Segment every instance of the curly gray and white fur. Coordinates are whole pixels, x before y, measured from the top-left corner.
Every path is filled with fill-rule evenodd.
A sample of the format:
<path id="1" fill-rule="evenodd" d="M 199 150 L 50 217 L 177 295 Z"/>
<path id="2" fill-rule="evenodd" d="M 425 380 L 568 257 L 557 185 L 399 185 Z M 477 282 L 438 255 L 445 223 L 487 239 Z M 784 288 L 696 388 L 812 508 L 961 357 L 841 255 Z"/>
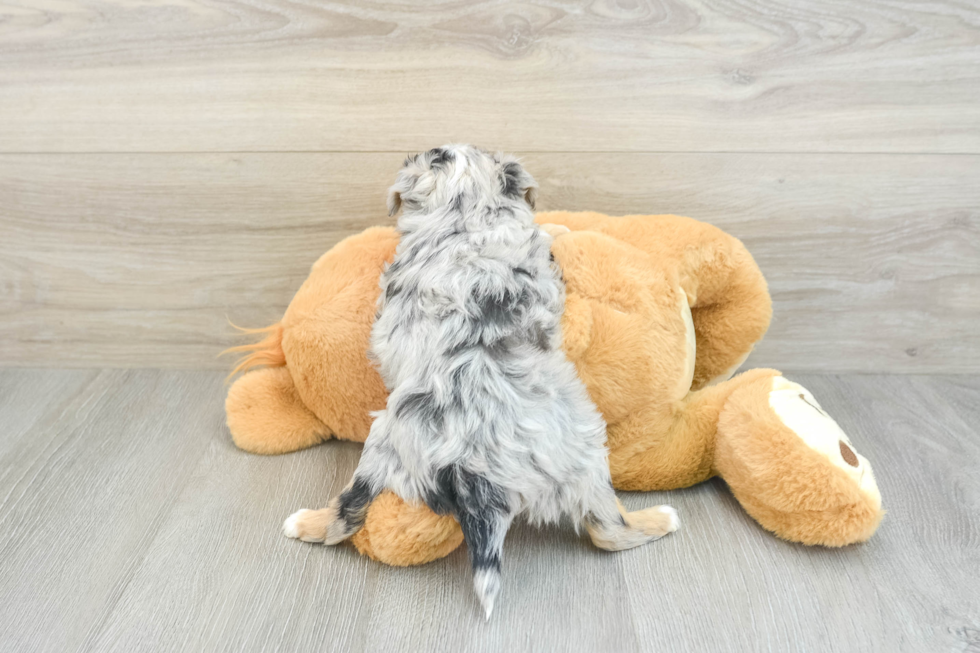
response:
<path id="1" fill-rule="evenodd" d="M 402 236 L 393 261 L 382 276 L 378 315 L 372 331 L 371 354 L 390 393 L 385 410 L 377 412 L 352 484 L 326 511 L 324 530 L 308 538 L 333 544 L 350 536 L 363 525 L 368 504 L 386 487 L 408 501 L 423 501 L 437 513 L 454 514 L 462 527 L 474 571 L 475 588 L 489 618 L 499 587 L 502 541 L 515 515 L 524 514 L 533 522 L 555 522 L 564 514 L 585 525 L 599 547 L 617 549 L 641 544 L 676 528 L 676 516 L 668 506 L 630 514 L 621 513 L 611 485 L 605 445 L 605 424 L 560 346 L 564 291 L 560 271 L 550 255 L 551 237 L 534 223 L 535 182 L 512 156 L 488 153 L 471 146 L 445 146 L 408 158 L 389 194 L 390 213 L 403 209 L 397 226 Z M 286 522 L 286 533 L 301 537 L 297 523 Z M 290 520 L 304 519 L 302 510 Z"/>

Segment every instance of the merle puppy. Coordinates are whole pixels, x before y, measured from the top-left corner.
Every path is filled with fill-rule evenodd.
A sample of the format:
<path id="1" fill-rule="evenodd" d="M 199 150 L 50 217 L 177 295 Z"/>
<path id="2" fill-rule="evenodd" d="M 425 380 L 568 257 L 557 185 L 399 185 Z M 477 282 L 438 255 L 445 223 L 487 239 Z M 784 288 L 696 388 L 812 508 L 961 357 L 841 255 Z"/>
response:
<path id="1" fill-rule="evenodd" d="M 611 484 L 605 445 L 605 424 L 560 346 L 564 288 L 559 270 L 549 254 L 552 237 L 533 222 L 536 183 L 514 158 L 459 145 L 434 149 L 407 159 L 389 195 L 390 214 L 404 208 L 397 227 L 402 235 L 393 262 L 382 275 L 378 315 L 372 331 L 371 354 L 390 393 L 386 409 L 377 412 L 351 484 L 322 511 L 300 510 L 283 524 L 286 536 L 336 545 L 362 528 L 370 502 L 386 487 L 407 501 L 423 501 L 437 513 L 454 515 L 462 528 L 473 568 L 475 589 L 489 619 L 499 587 L 503 539 L 515 515 L 526 514 L 534 523 L 555 522 L 564 514 L 585 526 L 597 547 L 620 551 L 658 538 L 678 528 L 676 512 L 666 505 L 626 514 L 618 503 Z"/>

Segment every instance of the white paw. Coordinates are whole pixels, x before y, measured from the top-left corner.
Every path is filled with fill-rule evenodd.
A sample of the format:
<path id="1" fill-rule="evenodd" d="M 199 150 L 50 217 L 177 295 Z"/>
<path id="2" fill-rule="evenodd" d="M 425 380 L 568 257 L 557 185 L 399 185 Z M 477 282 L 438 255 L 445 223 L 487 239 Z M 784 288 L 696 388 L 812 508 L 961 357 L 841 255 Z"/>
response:
<path id="1" fill-rule="evenodd" d="M 677 512 L 673 507 L 665 505 L 660 507 L 661 512 L 668 515 L 669 519 L 668 532 L 675 532 L 680 526 L 680 521 Z"/>
<path id="2" fill-rule="evenodd" d="M 299 532 L 298 523 L 305 513 L 312 512 L 307 509 L 301 509 L 288 517 L 283 524 L 283 534 L 287 537 L 294 539 L 299 539 Z"/>

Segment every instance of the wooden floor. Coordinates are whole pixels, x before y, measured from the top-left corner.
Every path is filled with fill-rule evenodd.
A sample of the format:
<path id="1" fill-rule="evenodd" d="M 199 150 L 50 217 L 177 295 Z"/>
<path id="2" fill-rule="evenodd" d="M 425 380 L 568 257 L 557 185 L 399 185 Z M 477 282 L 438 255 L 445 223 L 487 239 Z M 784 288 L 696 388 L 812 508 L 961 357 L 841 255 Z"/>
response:
<path id="1" fill-rule="evenodd" d="M 288 540 L 280 534 L 280 522 L 294 509 L 321 503 L 348 482 L 361 447 L 336 441 L 286 457 L 256 457 L 235 449 L 223 424 L 221 373 L 135 370 L 8 370 L 0 372 L 0 646 L 2 651 L 229 651 L 233 650 L 402 651 L 968 651 L 980 648 L 980 475 L 980 440 L 980 379 L 963 376 L 822 376 L 806 374 L 793 377 L 810 387 L 874 465 L 888 515 L 870 543 L 836 550 L 786 544 L 757 527 L 718 480 L 676 492 L 622 495 L 629 508 L 669 501 L 680 511 L 682 530 L 652 545 L 617 554 L 599 552 L 568 528 L 514 527 L 506 541 L 503 592 L 491 623 L 484 623 L 470 588 L 465 550 L 423 568 L 393 569 L 360 557 L 349 547 L 328 548 Z"/>
<path id="2" fill-rule="evenodd" d="M 0 7 L 0 651 L 466 651 L 980 651 L 980 122 L 980 3 L 974 0 L 154 0 L 5 0 Z M 685 214 L 717 225 L 745 241 L 770 283 L 774 321 L 750 364 L 796 370 L 874 464 L 889 515 L 870 544 L 837 551 L 778 542 L 749 519 L 718 480 L 681 492 L 623 497 L 629 508 L 669 501 L 679 509 L 683 530 L 649 547 L 614 555 L 598 552 L 568 529 L 515 527 L 507 541 L 503 593 L 491 623 L 484 624 L 471 593 L 464 550 L 422 569 L 391 569 L 359 557 L 348 547 L 329 549 L 285 540 L 278 528 L 292 510 L 322 502 L 348 482 L 360 447 L 336 442 L 290 456 L 263 459 L 236 451 L 223 424 L 223 348 L 237 343 L 227 321 L 260 327 L 277 320 L 316 258 L 341 238 L 385 222 L 385 192 L 405 154 L 456 140 L 519 153 L 540 184 L 539 209 Z"/>

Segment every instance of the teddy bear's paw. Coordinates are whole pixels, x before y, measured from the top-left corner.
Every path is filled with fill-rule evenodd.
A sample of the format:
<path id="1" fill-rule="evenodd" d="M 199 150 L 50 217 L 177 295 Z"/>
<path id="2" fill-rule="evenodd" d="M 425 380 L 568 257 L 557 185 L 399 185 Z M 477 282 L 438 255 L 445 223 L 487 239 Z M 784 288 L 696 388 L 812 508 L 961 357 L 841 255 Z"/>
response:
<path id="1" fill-rule="evenodd" d="M 316 511 L 307 509 L 301 509 L 288 517 L 283 524 L 283 534 L 287 537 L 294 539 L 299 539 L 306 542 L 323 542 L 326 538 L 330 509 Z"/>
<path id="2" fill-rule="evenodd" d="M 563 225 L 548 223 L 540 224 L 540 228 L 554 238 L 567 233 L 570 233 L 570 229 Z"/>
<path id="3" fill-rule="evenodd" d="M 857 453 L 848 436 L 821 406 L 807 389 L 782 377 L 773 377 L 773 385 L 769 397 L 769 406 L 782 423 L 795 434 L 810 448 L 822 456 L 836 467 L 842 470 L 880 507 L 881 497 L 869 461 L 863 456 Z"/>

